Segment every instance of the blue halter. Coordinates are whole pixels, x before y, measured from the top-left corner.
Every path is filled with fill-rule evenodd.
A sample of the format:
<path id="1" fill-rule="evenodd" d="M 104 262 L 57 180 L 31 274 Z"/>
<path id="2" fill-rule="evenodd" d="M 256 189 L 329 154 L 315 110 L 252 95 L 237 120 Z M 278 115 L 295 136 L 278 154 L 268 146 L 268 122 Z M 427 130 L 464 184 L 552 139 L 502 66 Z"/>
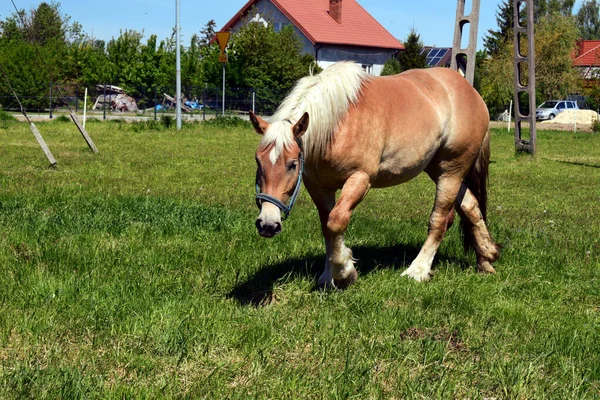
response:
<path id="1" fill-rule="evenodd" d="M 297 143 L 301 150 L 299 154 L 300 169 L 293 193 L 291 197 L 288 205 L 285 204 L 278 199 L 268 194 L 262 193 L 259 191 L 261 190 L 257 181 L 256 183 L 256 203 L 259 209 L 261 209 L 263 200 L 272 204 L 273 204 L 279 208 L 284 214 L 282 221 L 287 219 L 300 191 L 302 178 L 304 167 L 304 159 L 301 142 L 297 138 Z"/>

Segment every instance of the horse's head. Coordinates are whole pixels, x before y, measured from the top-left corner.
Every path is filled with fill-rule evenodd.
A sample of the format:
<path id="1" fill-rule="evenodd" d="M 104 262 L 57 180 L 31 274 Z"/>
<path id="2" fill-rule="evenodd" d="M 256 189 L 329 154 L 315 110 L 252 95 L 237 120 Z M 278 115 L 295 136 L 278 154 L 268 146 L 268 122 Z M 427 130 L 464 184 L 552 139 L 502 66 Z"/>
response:
<path id="1" fill-rule="evenodd" d="M 250 111 L 250 120 L 257 133 L 264 136 L 256 153 L 257 171 L 256 176 L 257 204 L 261 211 L 256 221 L 256 226 L 260 235 L 269 238 L 281 232 L 282 227 L 281 211 L 287 217 L 295 201 L 300 188 L 303 168 L 303 156 L 300 137 L 307 131 L 310 116 L 306 113 L 294 124 L 288 120 L 276 122 L 271 125 Z"/>

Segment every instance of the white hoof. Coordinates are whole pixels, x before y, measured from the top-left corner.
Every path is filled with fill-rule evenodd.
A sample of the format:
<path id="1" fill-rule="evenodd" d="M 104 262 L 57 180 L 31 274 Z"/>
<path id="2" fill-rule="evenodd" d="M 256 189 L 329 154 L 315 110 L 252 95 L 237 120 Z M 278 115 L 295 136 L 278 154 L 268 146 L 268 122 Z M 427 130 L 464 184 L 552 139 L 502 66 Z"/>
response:
<path id="1" fill-rule="evenodd" d="M 339 267 L 331 258 L 322 275 L 319 277 L 318 286 L 321 289 L 328 289 L 332 288 L 344 290 L 355 282 L 358 276 L 357 272 L 354 266 L 355 262 L 352 256 L 352 251 L 348 248 L 344 248 L 342 252 L 342 258 L 337 260 Z"/>
<path id="2" fill-rule="evenodd" d="M 416 265 L 412 265 L 404 271 L 400 276 L 407 276 L 419 282 L 423 282 L 427 281 L 431 279 L 431 270 L 427 268 L 424 268 Z"/>

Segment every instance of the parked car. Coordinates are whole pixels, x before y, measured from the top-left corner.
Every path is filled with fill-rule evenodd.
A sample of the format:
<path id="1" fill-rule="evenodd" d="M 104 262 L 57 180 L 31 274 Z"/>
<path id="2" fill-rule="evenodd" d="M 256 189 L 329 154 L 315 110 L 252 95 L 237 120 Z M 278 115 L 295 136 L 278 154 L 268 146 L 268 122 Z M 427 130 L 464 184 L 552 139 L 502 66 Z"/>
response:
<path id="1" fill-rule="evenodd" d="M 560 112 L 567 110 L 577 110 L 579 109 L 578 105 L 576 101 L 562 100 L 554 100 L 550 101 L 546 101 L 536 108 L 536 120 L 551 120 L 555 118 Z"/>

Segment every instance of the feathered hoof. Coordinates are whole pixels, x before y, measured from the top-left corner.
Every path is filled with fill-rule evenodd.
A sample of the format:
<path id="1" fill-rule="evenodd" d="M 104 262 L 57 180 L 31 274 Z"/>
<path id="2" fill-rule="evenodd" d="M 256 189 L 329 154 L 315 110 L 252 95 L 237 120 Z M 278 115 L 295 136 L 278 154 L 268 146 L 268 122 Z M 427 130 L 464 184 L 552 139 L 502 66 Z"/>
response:
<path id="1" fill-rule="evenodd" d="M 358 275 L 356 270 L 354 268 L 349 275 L 346 278 L 337 280 L 335 279 L 334 278 L 333 283 L 335 287 L 336 288 L 340 290 L 344 290 L 354 283 L 357 279 Z"/>
<path id="2" fill-rule="evenodd" d="M 489 261 L 481 260 L 477 265 L 477 271 L 480 273 L 490 274 L 494 274 L 497 272 Z"/>
<path id="3" fill-rule="evenodd" d="M 354 283 L 357 279 L 358 275 L 356 270 L 352 268 L 352 270 L 346 278 L 340 279 L 332 279 L 328 273 L 324 273 L 319 279 L 316 287 L 320 290 L 332 290 L 330 289 L 344 290 Z"/>
<path id="4" fill-rule="evenodd" d="M 425 282 L 429 281 L 432 277 L 434 273 L 433 271 L 416 267 L 412 265 L 404 271 L 400 276 L 406 276 L 418 282 Z"/>

